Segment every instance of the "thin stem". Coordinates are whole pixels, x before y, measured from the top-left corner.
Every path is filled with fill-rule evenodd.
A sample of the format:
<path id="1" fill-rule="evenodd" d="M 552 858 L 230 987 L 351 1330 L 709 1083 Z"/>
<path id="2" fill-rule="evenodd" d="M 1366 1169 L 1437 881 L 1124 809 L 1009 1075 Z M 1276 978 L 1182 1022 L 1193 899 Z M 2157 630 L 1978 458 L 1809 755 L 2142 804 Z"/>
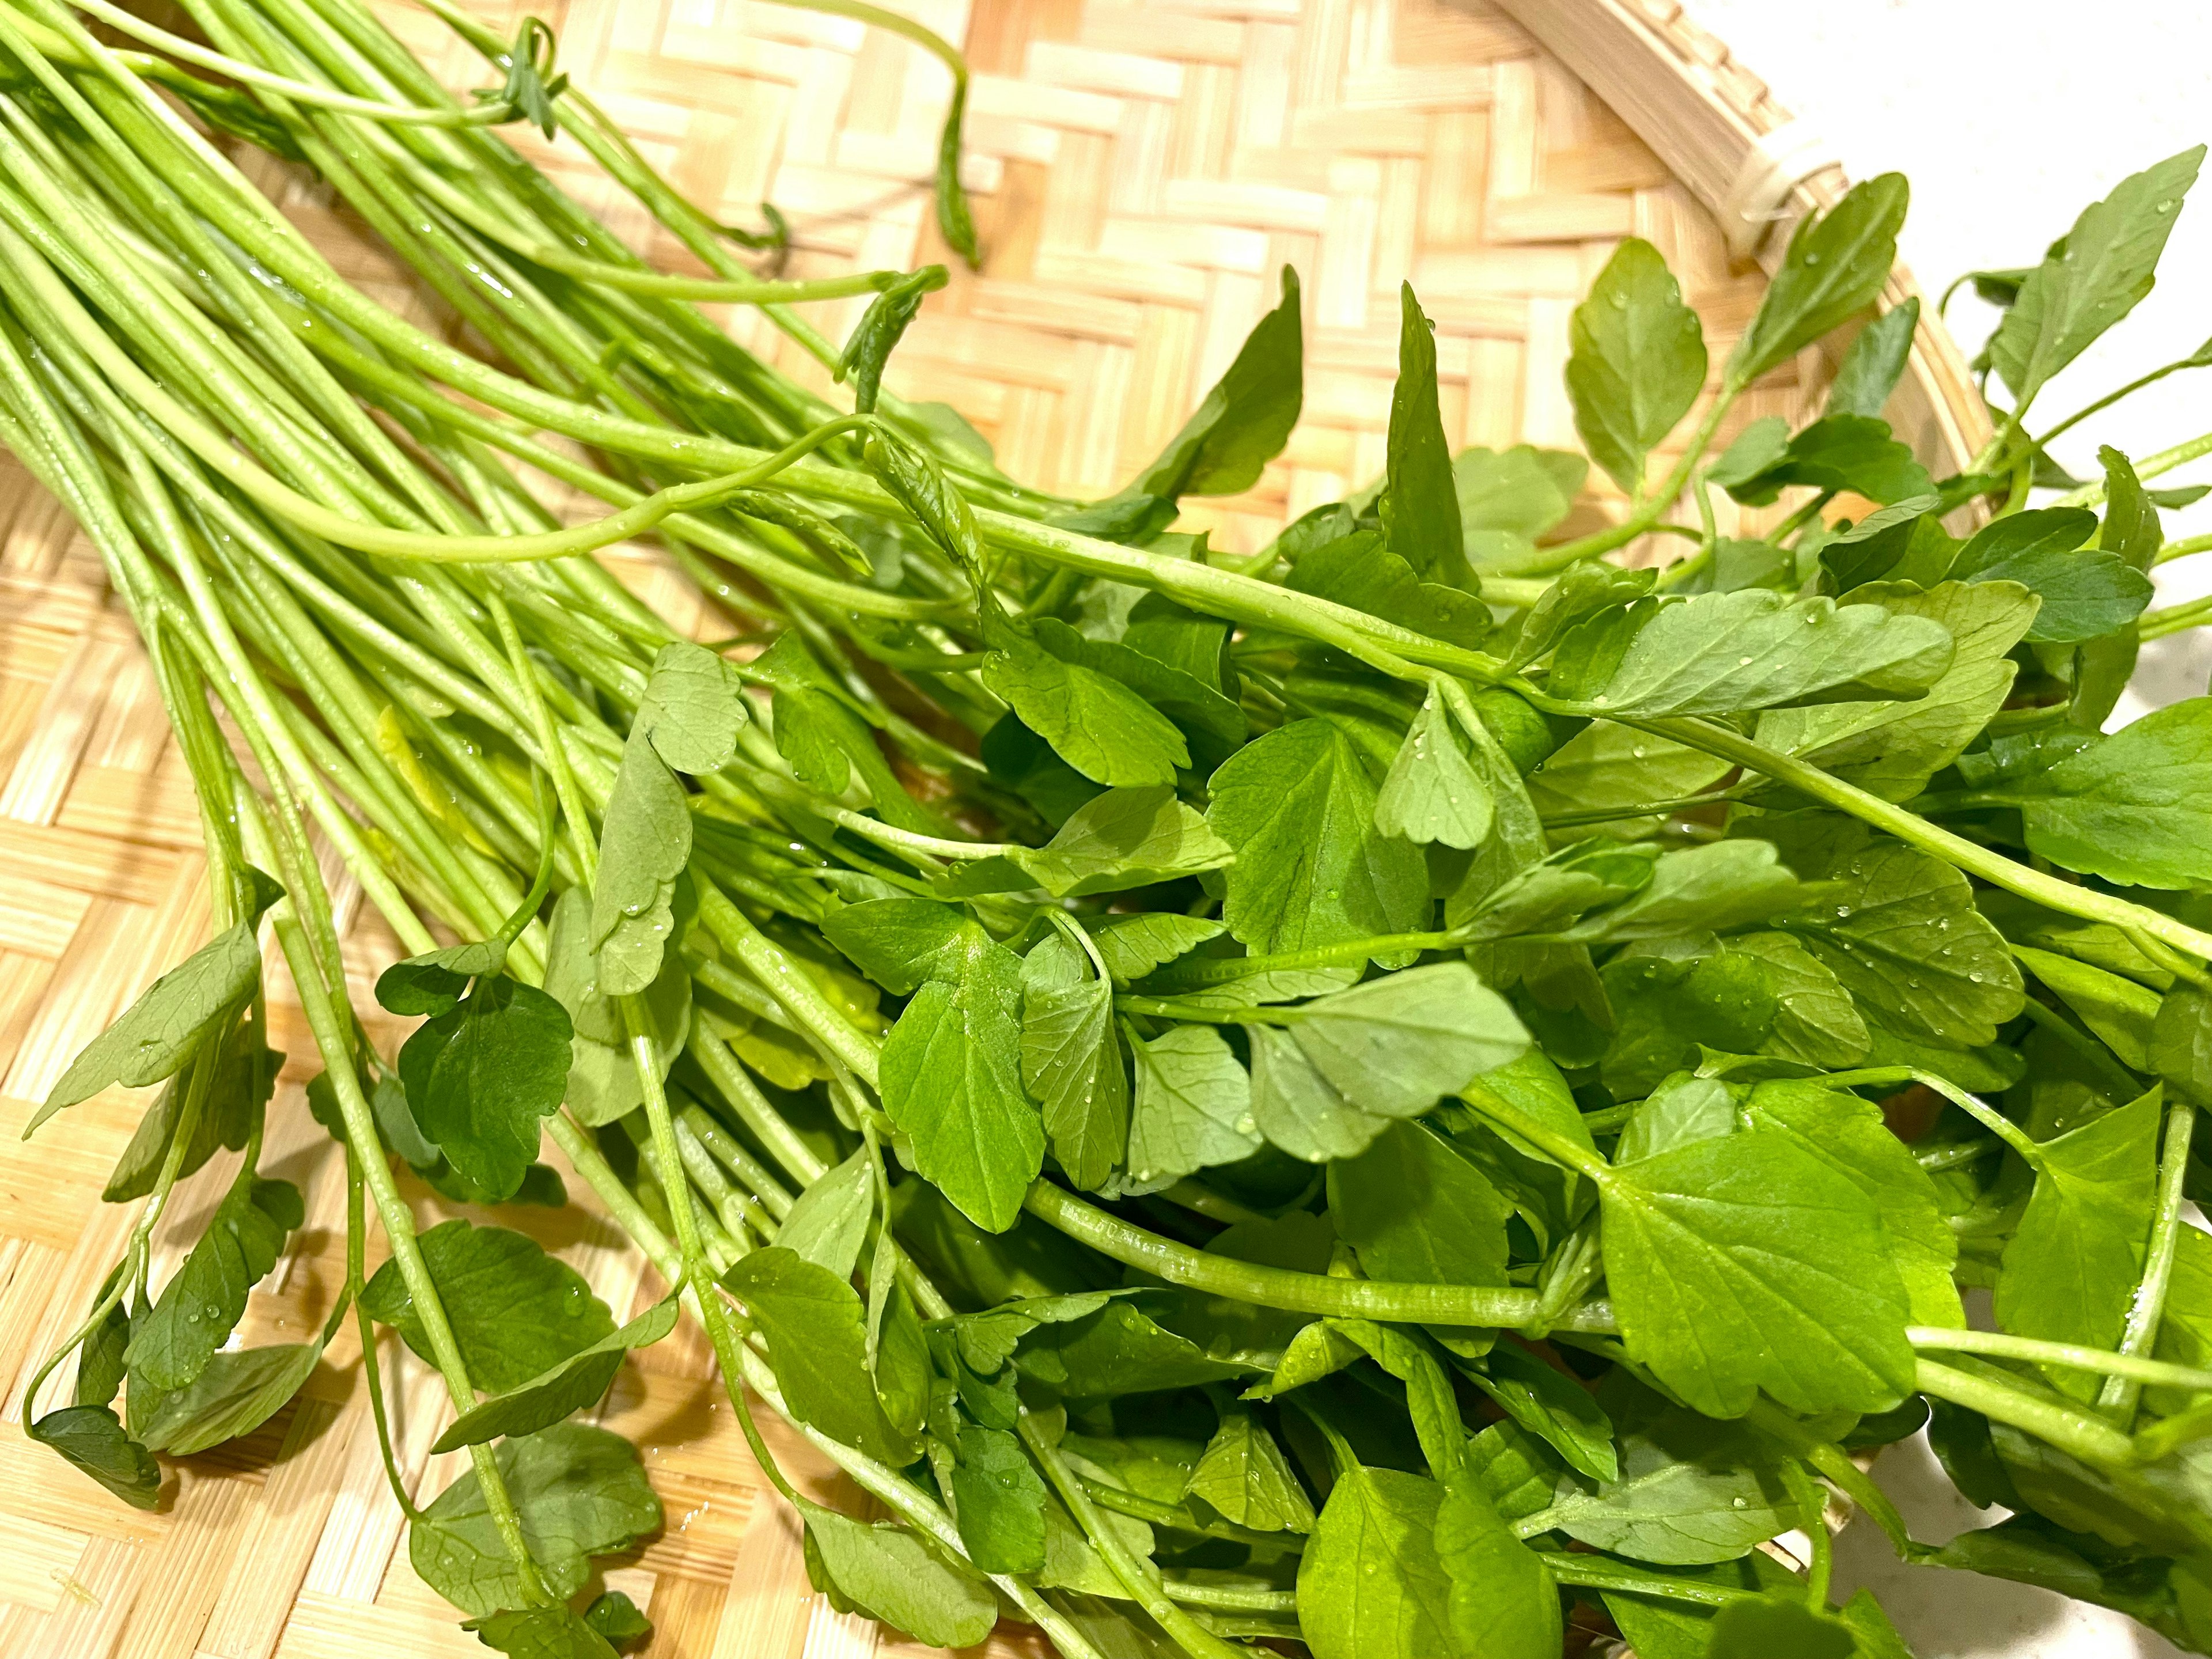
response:
<path id="1" fill-rule="evenodd" d="M 2193 1139 L 2195 1111 L 2191 1103 L 2177 1101 L 2169 1108 L 2160 1165 L 2157 1206 L 2151 1231 L 2142 1275 L 2130 1303 L 2119 1347 L 2119 1354 L 2141 1360 L 2155 1348 L 2183 1223 L 2181 1216 Z M 2097 1402 L 2124 1430 L 2131 1426 L 2144 1377 L 2116 1373 L 2108 1377 Z"/>
<path id="2" fill-rule="evenodd" d="M 2039 1171 L 2045 1162 L 2040 1146 L 2023 1128 L 1973 1095 L 1937 1074 L 1915 1067 L 1900 1066 L 1869 1068 L 1832 1073 L 1822 1080 L 1829 1086 L 1845 1089 L 1914 1082 L 1932 1091 L 1960 1108 Z"/>
<path id="3" fill-rule="evenodd" d="M 1030 1212 L 1066 1236 L 1113 1259 L 1178 1285 L 1236 1300 L 1295 1311 L 1389 1322 L 1517 1328 L 1537 1322 L 1537 1297 L 1534 1292 L 1513 1288 L 1422 1284 L 1341 1279 L 1285 1270 L 1203 1252 L 1137 1228 L 1042 1179 L 1033 1184 L 1024 1203 Z M 1559 1328 L 1596 1331 L 1613 1328 L 1609 1307 L 1595 1304 L 1572 1313 Z"/>
<path id="4" fill-rule="evenodd" d="M 2153 560 L 2154 566 L 2212 550 L 2212 533 L 2169 541 L 2162 545 Z"/>
<path id="5" fill-rule="evenodd" d="M 1693 433 L 1680 460 L 1642 506 L 1611 528 L 1544 550 L 1541 559 L 1520 565 L 1515 574 L 1542 574 L 1625 545 L 1654 529 L 1667 507 L 1679 496 L 1738 394 L 1735 388 L 1724 388 Z"/>
<path id="6" fill-rule="evenodd" d="M 2088 1412 L 2053 1403 L 2020 1388 L 1923 1358 L 1916 1361 L 1917 1391 L 1965 1407 L 1994 1420 L 2026 1431 L 2084 1462 L 2101 1467 L 2122 1466 L 2133 1460 L 2131 1439 Z"/>
<path id="7" fill-rule="evenodd" d="M 2208 433 L 2135 461 L 2133 469 L 2139 480 L 2146 480 L 2160 475 L 2212 453 L 2212 433 Z M 2105 501 L 2106 483 L 2100 479 L 2090 482 L 2057 498 L 2055 505 L 2068 507 L 2094 507 Z"/>

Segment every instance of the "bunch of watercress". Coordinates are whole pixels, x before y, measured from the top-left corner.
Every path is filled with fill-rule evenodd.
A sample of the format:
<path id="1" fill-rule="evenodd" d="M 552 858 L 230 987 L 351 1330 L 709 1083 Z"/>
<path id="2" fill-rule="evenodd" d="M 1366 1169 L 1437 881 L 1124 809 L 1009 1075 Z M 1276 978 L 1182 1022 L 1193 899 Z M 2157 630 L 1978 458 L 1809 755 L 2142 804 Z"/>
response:
<path id="1" fill-rule="evenodd" d="M 1826 1510 L 1842 1493 L 1911 1557 L 2063 1589 L 2212 1652 L 2212 1243 L 2182 1212 L 2206 1188 L 2193 1113 L 2212 1083 L 2212 699 L 2101 733 L 2142 639 L 2206 619 L 2204 606 L 2143 614 L 2171 494 L 2144 487 L 2212 439 L 2066 478 L 2026 419 L 2043 385 L 2142 297 L 2201 151 L 2127 179 L 2031 268 L 1977 279 L 2009 307 L 1984 363 L 2009 401 L 1972 471 L 1936 480 L 1881 420 L 1918 322 L 1914 305 L 1864 321 L 1892 264 L 1905 186 L 1881 178 L 1806 223 L 1719 374 L 1657 251 L 1626 241 L 1575 318 L 1568 386 L 1587 451 L 1630 498 L 1615 528 L 1557 540 L 1588 465 L 1579 454 L 1448 450 L 1430 324 L 1408 289 L 1384 477 L 1240 557 L 1173 529 L 1182 498 L 1245 489 L 1286 441 L 1303 396 L 1296 279 L 1168 450 L 1114 497 L 1085 504 L 1023 489 L 955 412 L 884 391 L 884 365 L 941 270 L 790 283 L 757 276 L 731 250 L 769 241 L 698 215 L 562 75 L 541 25 L 507 45 L 436 4 L 506 78 L 470 106 L 447 96 L 356 0 L 187 0 L 197 42 L 94 0 L 0 3 L 0 436 L 77 514 L 138 624 L 203 806 L 217 933 L 76 1060 L 31 1126 L 112 1085 L 160 1086 L 106 1194 L 143 1206 L 115 1272 L 28 1390 L 28 1431 L 129 1503 L 161 1503 L 161 1463 L 251 1432 L 286 1404 L 348 1316 L 373 1356 L 384 1330 L 443 1377 L 472 1470 L 422 1507 L 383 1443 L 415 1569 L 501 1652 L 604 1656 L 647 1628 L 592 1571 L 661 1522 L 634 1449 L 575 1417 L 687 1308 L 702 1322 L 761 1465 L 805 1519 L 808 1571 L 830 1599 L 945 1647 L 1026 1620 L 1071 1659 L 1303 1643 L 1319 1659 L 1544 1659 L 1607 1620 L 1648 1659 L 1904 1652 L 1869 1596 L 1832 1607 Z M 249 1295 L 303 1219 L 298 1189 L 257 1168 L 275 1078 L 259 967 L 264 927 L 282 949 L 323 1065 L 307 1097 L 347 1161 L 349 1273 L 318 1340 L 232 1346 Z M 311 166 L 437 293 L 497 365 L 405 323 L 349 287 L 209 142 L 210 128 Z M 673 1287 L 627 1325 L 524 1233 L 463 1218 L 416 1231 L 410 1192 L 479 1205 L 557 1205 L 580 1178 Z M 523 118 L 579 144 L 714 275 L 654 273 L 489 130 Z M 2014 1516 L 1936 1550 L 1917 1540 L 1856 1458 L 1926 1425 L 1960 1490 Z M 374 994 L 420 1026 L 386 1054 L 354 1015 L 315 840 L 341 859 L 409 951 Z M 1820 418 L 1712 442 L 1741 392 L 1808 345 L 1861 323 Z M 589 556 L 648 534 L 730 618 L 726 640 L 684 639 Z M 854 390 L 849 413 L 773 373 L 694 307 L 757 303 Z M 890 1518 L 842 1516 L 793 1492 L 751 1424 L 757 1397 L 856 1480 Z M 237 1171 L 200 1243 L 156 1285 L 149 1243 L 178 1180 L 232 1152 Z M 937 178 L 947 244 L 972 257 L 955 100 Z M 787 307 L 863 291 L 878 296 L 842 352 Z M 1796 503 L 1762 539 L 1719 536 L 1714 494 L 1754 504 Z M 855 0 L 822 1 L 939 52 L 945 43 Z M 1605 556 L 1656 533 L 1679 557 L 1630 569 Z M 611 509 L 563 529 L 551 485 Z M 1993 1291 L 1996 1329 L 1969 1328 L 1960 1291 Z M 1802 1531 L 1802 1574 L 1759 1547 Z M 78 13 L 155 49 L 116 51 Z"/>

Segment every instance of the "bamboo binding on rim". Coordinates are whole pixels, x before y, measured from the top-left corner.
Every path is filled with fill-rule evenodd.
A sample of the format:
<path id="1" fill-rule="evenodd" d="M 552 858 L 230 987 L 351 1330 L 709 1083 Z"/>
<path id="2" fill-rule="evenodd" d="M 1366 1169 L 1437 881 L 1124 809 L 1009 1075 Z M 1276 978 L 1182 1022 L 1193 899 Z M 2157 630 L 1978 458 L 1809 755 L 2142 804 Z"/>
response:
<path id="1" fill-rule="evenodd" d="M 1570 312 L 1620 236 L 1644 234 L 1668 253 L 1721 359 L 1760 287 L 1717 215 L 1801 211 L 1840 191 L 1761 84 L 1662 0 L 920 0 L 914 14 L 968 48 L 975 73 L 968 139 L 986 262 L 929 303 L 890 376 L 903 394 L 949 400 L 978 422 L 1014 476 L 1073 492 L 1104 492 L 1153 453 L 1224 364 L 1291 263 L 1306 279 L 1310 351 L 1304 424 L 1255 492 L 1188 514 L 1233 549 L 1379 472 L 1395 353 L 1397 279 L 1409 276 L 1437 321 L 1446 426 L 1460 443 L 1575 445 L 1561 380 Z M 131 1218 L 98 1195 L 145 1102 L 111 1091 L 26 1146 L 17 1133 L 75 1051 L 207 932 L 197 810 L 131 631 L 65 514 L 0 456 L 0 851 L 13 876 L 0 912 L 0 1648 L 49 1659 L 355 1659 L 484 1652 L 411 1573 L 380 1469 L 349 1327 L 295 1405 L 249 1441 L 180 1462 L 163 1512 L 131 1511 L 23 1437 L 20 1390 L 37 1358 L 88 1300 Z M 939 258 L 925 173 L 948 87 L 942 67 L 854 24 L 745 0 L 569 0 L 537 9 L 561 35 L 561 60 L 686 192 L 718 216 L 747 222 L 766 196 L 793 220 L 798 275 Z M 705 1345 L 682 1334 L 625 1368 L 600 1412 L 647 1448 L 668 1530 L 608 1577 L 651 1613 L 657 1659 L 862 1659 L 915 1650 L 810 1594 L 793 1523 L 765 1491 L 707 1375 Z M 279 1085 L 264 1161 L 307 1188 L 308 1224 L 250 1304 L 244 1340 L 279 1341 L 321 1319 L 342 1272 L 340 1164 L 303 1109 L 299 1066 Z M 1985 434 L 1979 404 L 1950 342 L 1928 325 L 1892 414 L 1929 461 L 1957 466 Z M 301 179 L 258 157 L 255 174 L 359 284 L 420 319 L 436 313 L 391 257 Z M 580 1204 L 520 1222 L 578 1267 L 623 1318 L 660 1293 L 613 1231 Z M 328 859 L 370 1036 L 389 1049 L 403 1035 L 368 993 L 398 945 Z M 514 127 L 517 143 L 669 270 L 686 258 L 567 151 Z M 456 1474 L 459 1455 L 428 1456 L 442 1420 L 434 1379 L 422 1373 L 394 1400 L 401 1459 L 425 1499 Z M 425 12 L 388 0 L 379 9 L 451 85 L 481 84 L 482 65 Z M 1796 413 L 1824 389 L 1830 366 L 1811 351 L 1753 389 L 1735 418 Z M 623 550 L 616 567 L 678 623 L 712 631 L 697 595 L 641 550 Z M 166 1275 L 216 1192 L 220 1162 L 179 1189 L 155 1271 Z M 313 1046 L 272 961 L 272 1044 L 304 1057 Z M 732 328 L 795 374 L 811 369 L 746 313 Z M 1600 477 L 1562 532 L 1590 527 L 1620 504 Z M 775 1445 L 826 1498 L 858 1509 L 786 1435 Z M 986 1650 L 1004 1656 L 1042 1650 L 1011 1626 Z M 510 34 L 524 7 L 480 3 L 473 9 Z M 833 336 L 858 315 L 855 303 L 819 308 Z"/>

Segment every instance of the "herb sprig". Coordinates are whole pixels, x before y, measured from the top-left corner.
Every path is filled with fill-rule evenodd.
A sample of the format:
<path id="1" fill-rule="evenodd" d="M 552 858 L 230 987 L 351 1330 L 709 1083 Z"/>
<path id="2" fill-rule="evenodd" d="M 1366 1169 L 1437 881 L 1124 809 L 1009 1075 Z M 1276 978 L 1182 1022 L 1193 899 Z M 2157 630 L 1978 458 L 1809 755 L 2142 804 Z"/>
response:
<path id="1" fill-rule="evenodd" d="M 1450 453 L 1438 418 L 1432 325 L 1408 289 L 1383 477 L 1240 558 L 1172 530 L 1183 498 L 1248 489 L 1294 428 L 1304 390 L 1297 279 L 1161 458 L 1105 501 L 1067 502 L 1017 484 L 954 410 L 895 397 L 884 368 L 941 269 L 795 283 L 759 277 L 563 76 L 542 24 L 507 43 L 433 3 L 507 79 L 476 109 L 454 100 L 353 0 L 191 0 L 202 45 L 139 27 L 155 54 L 113 52 L 54 0 L 0 4 L 0 439 L 76 513 L 138 625 L 204 808 L 216 934 L 76 1060 L 31 1127 L 109 1086 L 160 1087 L 107 1191 L 143 1208 L 112 1274 L 26 1395 L 29 1431 L 129 1504 L 161 1503 L 161 1462 L 252 1431 L 292 1397 L 348 1313 L 438 1370 L 470 1472 L 420 1506 L 369 1392 L 415 1569 L 501 1652 L 604 1656 L 648 1628 L 618 1595 L 580 1605 L 591 1566 L 661 1522 L 634 1449 L 572 1417 L 686 1310 L 702 1322 L 761 1467 L 801 1515 L 815 1583 L 933 1645 L 972 1645 L 1010 1608 L 1073 1659 L 1302 1642 L 1319 1659 L 1555 1655 L 1567 1620 L 1606 1619 L 1646 1653 L 1898 1653 L 1870 1597 L 1830 1605 L 1827 1489 L 1863 1506 L 1905 1556 L 2063 1589 L 2212 1652 L 2212 1279 L 2194 1115 L 2212 1083 L 2212 732 L 2202 698 L 2104 733 L 2141 640 L 2203 621 L 2202 606 L 2145 612 L 2176 491 L 2148 488 L 2212 436 L 2072 480 L 2045 447 L 2112 398 L 2030 434 L 2042 388 L 2145 292 L 2201 151 L 2124 180 L 2035 266 L 1981 281 L 2008 310 L 1985 363 L 2013 400 L 1967 472 L 1936 479 L 1881 418 L 1919 322 L 1911 303 L 1868 319 L 1890 271 L 1906 188 L 1884 177 L 1799 226 L 1762 305 L 1719 368 L 1657 250 L 1625 241 L 1574 318 L 1567 386 L 1587 452 L 1628 497 L 1614 527 L 1559 539 L 1588 463 L 1532 447 Z M 308 1103 L 346 1155 L 348 1279 L 318 1341 L 228 1346 L 305 1208 L 258 1167 L 272 1088 L 258 937 L 281 947 L 322 1062 Z M 496 363 L 451 349 L 351 289 L 156 92 L 315 170 L 491 345 Z M 626 1324 L 523 1232 L 458 1219 L 419 1231 L 403 1174 L 455 1200 L 544 1205 L 580 1179 L 673 1289 Z M 580 144 L 712 274 L 655 273 L 488 129 L 515 115 Z M 356 1021 L 312 833 L 334 849 L 406 949 L 376 997 L 422 1024 L 388 1057 Z M 1925 1426 L 1960 1492 L 2013 1518 L 1935 1549 L 1851 1459 Z M 682 640 L 591 555 L 646 533 L 727 614 L 725 646 Z M 1746 389 L 1800 349 L 1856 325 L 1824 412 L 1720 437 Z M 729 342 L 693 301 L 754 303 L 854 391 L 835 408 Z M 867 1523 L 799 1497 L 752 1423 L 757 1396 L 884 1506 Z M 237 1153 L 208 1232 L 158 1285 L 149 1246 L 178 1179 Z M 977 257 L 957 167 L 965 65 L 906 19 L 837 1 L 945 58 L 957 86 L 935 178 L 947 246 Z M 842 352 L 789 306 L 866 291 L 878 297 Z M 607 518 L 564 530 L 541 499 L 548 481 L 603 501 Z M 1763 537 L 1721 535 L 1715 493 L 1779 514 Z M 1799 1528 L 1814 1541 L 1801 1577 L 1757 1548 Z M 1961 1291 L 1988 1289 L 1999 1329 L 1969 1328 Z"/>

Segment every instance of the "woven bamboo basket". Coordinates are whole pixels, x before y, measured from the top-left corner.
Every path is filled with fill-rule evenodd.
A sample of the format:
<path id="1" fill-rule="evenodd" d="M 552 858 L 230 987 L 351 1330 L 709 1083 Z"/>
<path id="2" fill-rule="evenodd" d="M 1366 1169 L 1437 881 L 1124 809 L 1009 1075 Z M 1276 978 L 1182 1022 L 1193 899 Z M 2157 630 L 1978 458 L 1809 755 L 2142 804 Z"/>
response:
<path id="1" fill-rule="evenodd" d="M 988 258 L 929 303 L 896 362 L 896 389 L 955 404 L 994 439 L 1010 473 L 1063 491 L 1105 491 L 1154 454 L 1271 300 L 1282 263 L 1305 276 L 1309 348 L 1304 422 L 1254 493 L 1192 513 L 1222 546 L 1245 547 L 1381 471 L 1403 276 L 1437 319 L 1445 424 L 1466 445 L 1575 444 L 1562 379 L 1571 309 L 1620 237 L 1638 234 L 1661 246 L 1704 318 L 1717 368 L 1792 217 L 1840 192 L 1844 180 L 1755 77 L 1664 0 L 916 0 L 915 15 L 968 49 L 975 70 L 967 162 Z M 24 1145 L 18 1132 L 76 1051 L 207 932 L 204 868 L 191 791 L 129 624 L 67 515 L 0 459 L 0 1651 L 40 1659 L 330 1659 L 483 1653 L 407 1565 L 400 1513 L 386 1490 L 349 1326 L 295 1404 L 249 1440 L 173 1465 L 174 1491 L 158 1513 L 129 1510 L 23 1437 L 21 1386 L 88 1303 L 131 1218 L 98 1194 L 145 1101 L 112 1091 Z M 924 173 L 949 88 L 941 67 L 854 24 L 746 0 L 547 0 L 562 61 L 690 197 L 730 219 L 773 199 L 796 228 L 799 272 L 902 265 L 939 257 Z M 809 1592 L 794 1522 L 768 1491 L 719 1397 L 704 1345 L 680 1332 L 621 1373 L 599 1415 L 641 1444 L 667 1512 L 665 1533 L 605 1577 L 651 1613 L 655 1659 L 857 1659 L 915 1650 Z M 274 1103 L 264 1166 L 303 1184 L 308 1223 L 250 1303 L 248 1342 L 293 1340 L 321 1321 L 343 1277 L 343 1165 L 306 1114 L 295 1064 Z M 1929 464 L 1955 468 L 1984 435 L 1978 400 L 1941 327 L 1926 325 L 1891 415 Z M 356 283 L 423 321 L 437 319 L 394 260 L 301 179 L 264 164 L 261 179 Z M 609 1224 L 584 1203 L 526 1222 L 624 1317 L 662 1292 Z M 394 1399 L 399 1460 L 425 1499 L 459 1471 L 428 1451 L 447 1407 L 420 1366 Z M 369 988 L 398 946 L 331 857 L 325 867 L 349 935 L 354 1001 L 388 1048 Z M 687 258 L 566 149 L 522 137 L 537 159 L 669 270 Z M 387 0 L 392 26 L 457 88 L 483 82 L 483 65 L 424 12 Z M 1815 349 L 1756 386 L 1735 417 L 1800 414 L 1824 389 L 1830 367 Z M 222 1171 L 214 1165 L 179 1193 L 154 1270 L 163 1277 L 204 1223 Z M 696 592 L 640 552 L 618 564 L 677 624 L 709 625 Z M 304 1060 L 313 1048 L 273 959 L 272 1043 Z M 776 1447 L 827 1501 L 860 1507 L 789 1436 Z M 744 313 L 729 326 L 795 375 L 817 372 Z M 1588 528 L 1620 505 L 1599 477 L 1568 528 Z M 983 1651 L 1005 1656 L 1039 1650 L 1008 1626 Z M 510 33 L 522 8 L 477 0 L 487 21 Z M 442 1204 L 416 1188 L 427 1225 Z"/>

